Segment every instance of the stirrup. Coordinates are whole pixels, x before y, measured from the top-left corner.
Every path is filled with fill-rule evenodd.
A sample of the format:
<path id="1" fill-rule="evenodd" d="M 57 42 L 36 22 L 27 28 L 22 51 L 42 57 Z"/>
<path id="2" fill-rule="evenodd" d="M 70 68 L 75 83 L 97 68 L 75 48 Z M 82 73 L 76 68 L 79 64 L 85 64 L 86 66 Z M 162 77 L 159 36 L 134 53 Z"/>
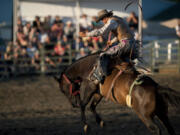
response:
<path id="1" fill-rule="evenodd" d="M 94 82 L 95 84 L 99 84 L 101 82 L 97 79 L 97 75 L 96 77 L 95 73 L 92 73 L 91 78 L 90 76 L 90 81 Z"/>
<path id="2" fill-rule="evenodd" d="M 102 76 L 102 72 L 101 74 L 98 70 L 96 65 L 92 71 L 91 75 L 90 76 L 90 80 L 96 83 L 96 84 L 101 83 L 105 82 L 104 81 L 104 76 Z"/>

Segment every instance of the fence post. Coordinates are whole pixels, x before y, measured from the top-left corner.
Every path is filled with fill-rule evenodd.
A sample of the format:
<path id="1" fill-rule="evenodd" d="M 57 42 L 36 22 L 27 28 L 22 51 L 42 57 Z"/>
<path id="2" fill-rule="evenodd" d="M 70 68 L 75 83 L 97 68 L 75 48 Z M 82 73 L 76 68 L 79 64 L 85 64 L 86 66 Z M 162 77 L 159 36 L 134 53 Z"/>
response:
<path id="1" fill-rule="evenodd" d="M 160 46 L 156 40 L 154 44 L 155 52 L 155 57 L 158 58 L 159 58 L 159 50 Z"/>
<path id="2" fill-rule="evenodd" d="M 72 50 L 70 46 L 69 51 L 69 65 L 72 64 Z"/>
<path id="3" fill-rule="evenodd" d="M 154 65 L 155 61 L 154 56 L 154 46 L 152 45 L 151 49 L 150 47 L 151 53 L 151 70 L 153 73 L 154 69 Z"/>
<path id="4" fill-rule="evenodd" d="M 41 74 L 44 75 L 45 71 L 45 56 L 44 52 L 45 54 L 44 49 L 44 45 L 41 45 L 40 50 L 40 56 L 41 62 L 40 60 L 40 65 L 41 69 L 40 67 L 41 71 Z"/>
<path id="5" fill-rule="evenodd" d="M 171 62 L 171 54 L 172 44 L 170 43 L 169 42 L 168 46 L 167 50 L 168 48 L 167 53 L 168 51 L 167 60 L 169 62 Z"/>
<path id="6" fill-rule="evenodd" d="M 180 72 L 180 38 L 178 41 L 178 46 L 177 44 L 178 48 L 178 63 L 179 67 L 178 65 L 179 69 L 179 74 Z"/>

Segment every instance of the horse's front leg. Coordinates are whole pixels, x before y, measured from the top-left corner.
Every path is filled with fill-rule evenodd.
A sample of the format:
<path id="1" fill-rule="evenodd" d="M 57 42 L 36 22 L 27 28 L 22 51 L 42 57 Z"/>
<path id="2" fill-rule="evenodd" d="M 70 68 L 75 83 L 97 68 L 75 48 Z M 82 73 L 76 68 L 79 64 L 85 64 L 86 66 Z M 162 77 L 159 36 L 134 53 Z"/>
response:
<path id="1" fill-rule="evenodd" d="M 99 103 L 101 101 L 102 97 L 100 94 L 96 93 L 93 95 L 93 99 L 91 103 L 90 108 L 91 111 L 94 115 L 96 119 L 96 122 L 102 127 L 104 127 L 104 122 L 96 111 L 96 107 Z"/>
<path id="2" fill-rule="evenodd" d="M 81 111 L 81 120 L 83 124 L 84 128 L 84 132 L 87 133 L 87 132 L 89 128 L 89 127 L 86 121 L 86 114 L 85 116 L 86 105 L 88 104 L 96 90 L 96 89 L 93 85 L 92 87 L 93 83 L 92 85 L 89 81 L 85 81 L 81 84 L 82 86 L 81 85 L 81 90 L 85 91 L 84 92 L 84 95 L 82 100 L 81 101 L 80 105 Z"/>

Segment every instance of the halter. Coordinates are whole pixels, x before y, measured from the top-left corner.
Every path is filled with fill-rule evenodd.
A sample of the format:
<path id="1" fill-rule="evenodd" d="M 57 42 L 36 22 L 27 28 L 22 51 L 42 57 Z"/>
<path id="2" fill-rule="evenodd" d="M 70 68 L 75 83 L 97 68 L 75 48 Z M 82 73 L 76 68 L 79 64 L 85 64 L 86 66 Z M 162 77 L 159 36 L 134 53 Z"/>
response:
<path id="1" fill-rule="evenodd" d="M 69 88 L 69 92 L 72 97 L 72 95 L 75 96 L 78 94 L 80 94 L 80 90 L 77 90 L 73 92 L 72 89 L 72 83 L 71 82 L 65 74 L 63 74 L 63 77 L 68 84 L 70 85 Z M 78 83 L 80 82 L 80 80 L 76 80 L 73 82 Z"/>

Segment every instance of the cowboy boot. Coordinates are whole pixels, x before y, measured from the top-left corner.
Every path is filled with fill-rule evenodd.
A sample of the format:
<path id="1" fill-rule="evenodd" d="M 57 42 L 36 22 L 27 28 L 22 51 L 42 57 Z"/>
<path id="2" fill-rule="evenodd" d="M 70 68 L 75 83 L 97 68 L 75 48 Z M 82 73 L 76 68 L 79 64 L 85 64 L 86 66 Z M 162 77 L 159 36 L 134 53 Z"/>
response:
<path id="1" fill-rule="evenodd" d="M 96 67 L 94 67 L 94 70 L 90 79 L 96 83 L 97 84 L 102 83 L 103 84 L 105 77 L 102 71 L 101 64 L 100 66 L 100 61 L 98 61 L 98 63 Z"/>
<path id="2" fill-rule="evenodd" d="M 111 67 L 110 60 L 111 55 L 106 55 L 108 54 L 104 55 L 103 55 L 100 60 L 100 64 L 101 66 L 102 72 L 105 77 L 110 75 L 112 71 Z"/>

